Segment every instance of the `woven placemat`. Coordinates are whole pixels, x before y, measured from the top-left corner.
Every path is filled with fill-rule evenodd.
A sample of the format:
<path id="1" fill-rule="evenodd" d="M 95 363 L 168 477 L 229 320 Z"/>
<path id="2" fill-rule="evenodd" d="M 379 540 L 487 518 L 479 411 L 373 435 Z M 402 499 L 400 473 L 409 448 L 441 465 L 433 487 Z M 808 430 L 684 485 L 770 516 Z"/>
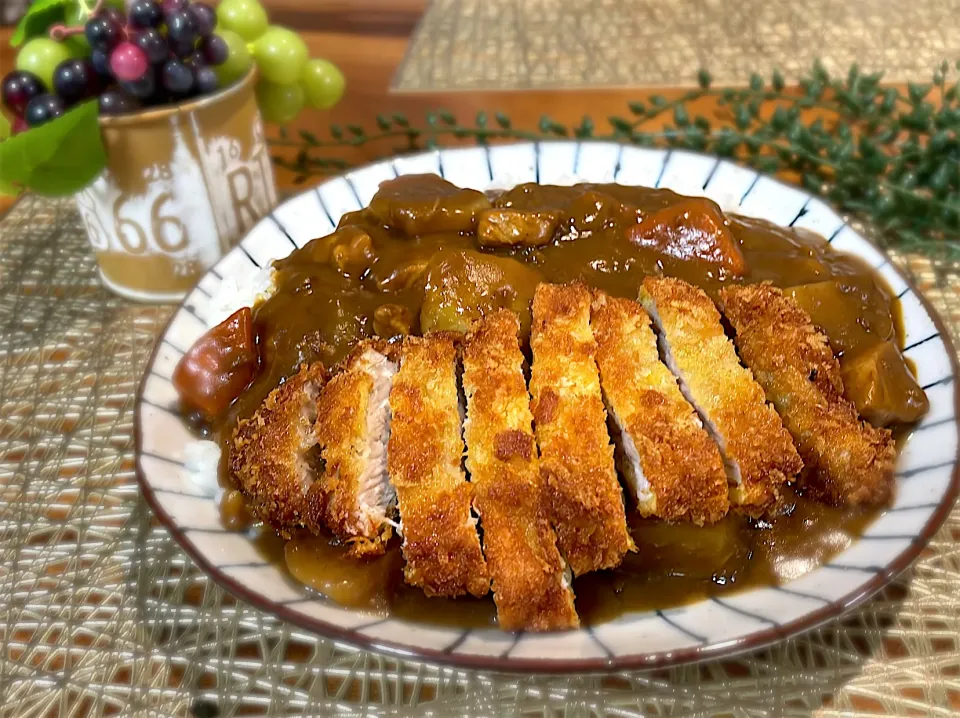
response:
<path id="1" fill-rule="evenodd" d="M 497 676 L 390 659 L 306 634 L 236 600 L 207 580 L 152 517 L 139 493 L 133 469 L 133 394 L 155 339 L 171 308 L 135 305 L 102 290 L 73 204 L 26 196 L 0 222 L 0 716 L 310 714 L 481 716 L 500 714 L 529 716 L 750 715 L 789 715 L 870 713 L 955 715 L 960 708 L 960 514 L 956 509 L 913 570 L 855 613 L 805 635 L 740 658 L 652 672 L 566 678 Z M 960 265 L 944 266 L 919 257 L 895 256 L 897 264 L 908 272 L 956 333 L 960 327 Z"/>
<path id="2" fill-rule="evenodd" d="M 884 70 L 887 82 L 904 82 L 927 78 L 941 60 L 960 56 L 960 0 L 914 0 L 905 3 L 886 0 L 808 0 L 804 2 L 749 0 L 726 2 L 715 0 L 432 0 L 407 50 L 404 61 L 393 80 L 394 91 L 498 90 L 517 89 L 681 86 L 695 83 L 698 68 L 708 68 L 719 85 L 745 83 L 754 69 L 779 67 L 790 81 L 796 81 L 818 57 L 832 74 L 843 76 L 854 62 L 868 72 Z"/>

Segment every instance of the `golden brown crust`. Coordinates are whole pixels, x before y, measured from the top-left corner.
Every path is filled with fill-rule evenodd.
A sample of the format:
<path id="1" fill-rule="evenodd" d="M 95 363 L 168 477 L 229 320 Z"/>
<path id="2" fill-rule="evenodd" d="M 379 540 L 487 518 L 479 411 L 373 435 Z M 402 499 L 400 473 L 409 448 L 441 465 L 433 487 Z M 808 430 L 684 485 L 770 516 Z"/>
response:
<path id="1" fill-rule="evenodd" d="M 693 408 L 681 394 L 676 379 L 660 360 L 649 317 L 637 302 L 608 296 L 597 292 L 593 302 L 591 323 L 598 346 L 597 357 L 603 393 L 611 410 L 635 444 L 644 476 L 649 483 L 653 500 L 637 504 L 641 514 L 670 520 L 687 519 L 699 524 L 716 522 L 727 513 L 729 504 L 727 480 L 719 450 L 702 425 Z"/>
<path id="2" fill-rule="evenodd" d="M 400 372 L 395 377 L 390 397 L 392 416 L 388 456 L 389 475 L 397 491 L 403 537 L 404 572 L 407 583 L 421 587 L 427 595 L 457 596 L 468 592 L 476 596 L 485 595 L 489 589 L 489 573 L 482 553 L 474 519 L 471 514 L 472 488 L 466 481 L 460 464 L 464 449 L 461 433 L 456 376 L 457 349 L 452 336 L 445 334 L 432 334 L 425 337 L 407 337 L 403 343 Z"/>
<path id="3" fill-rule="evenodd" d="M 318 362 L 301 368 L 299 372 L 271 392 L 253 416 L 239 422 L 234 433 L 230 455 L 230 471 L 240 489 L 248 499 L 250 508 L 255 515 L 276 529 L 281 536 L 288 538 L 291 531 L 305 524 L 307 488 L 314 479 L 314 471 L 306 457 L 315 443 L 312 426 L 316 413 L 316 399 L 326 380 L 326 372 L 322 364 Z"/>
<path id="4" fill-rule="evenodd" d="M 533 303 L 533 325 L 531 343 L 534 359 L 530 384 L 533 414 L 536 419 L 536 434 L 541 454 L 541 473 L 545 480 L 546 501 L 558 538 L 558 547 L 575 575 L 618 565 L 624 553 L 635 548 L 626 526 L 623 498 L 614 467 L 613 448 L 608 435 L 595 356 L 595 342 L 589 326 L 591 298 L 589 290 L 581 284 L 562 285 L 540 284 L 536 290 Z"/>
<path id="5" fill-rule="evenodd" d="M 840 367 L 824 335 L 795 301 L 768 283 L 730 288 L 721 291 L 720 300 L 726 316 L 736 330 L 736 344 L 744 361 L 752 370 L 783 417 L 786 426 L 798 443 L 805 467 L 801 483 L 812 496 L 831 503 L 864 504 L 881 504 L 889 501 L 892 491 L 896 448 L 890 431 L 876 428 L 860 420 L 852 403 L 844 398 Z"/>
<path id="6" fill-rule="evenodd" d="M 571 588 L 564 583 L 564 567 L 542 498 L 539 463 L 534 446 L 529 396 L 523 374 L 523 358 L 518 345 L 519 320 L 514 313 L 504 309 L 482 320 L 465 340 L 463 363 L 463 383 L 468 401 L 468 418 L 464 431 L 468 450 L 467 462 L 483 533 L 483 545 L 490 571 L 500 627 L 505 630 L 555 630 L 579 626 Z"/>
<path id="7" fill-rule="evenodd" d="M 392 533 L 390 523 L 366 511 L 361 499 L 365 488 L 361 483 L 368 459 L 366 449 L 372 438 L 368 436 L 367 415 L 375 384 L 370 365 L 386 353 L 393 353 L 391 347 L 381 340 L 361 341 L 337 368 L 338 372 L 329 381 L 319 397 L 315 432 L 323 460 L 323 470 L 309 491 L 307 498 L 307 524 L 316 534 L 325 526 L 344 542 L 350 543 L 353 556 L 381 555 Z"/>
<path id="8" fill-rule="evenodd" d="M 748 369 L 742 367 L 733 345 L 725 335 L 717 308 L 701 289 L 678 279 L 647 277 L 643 283 L 642 300 L 647 308 L 655 307 L 656 315 L 651 313 L 661 326 L 674 361 L 698 409 L 714 426 L 722 441 L 721 450 L 728 462 L 735 462 L 739 467 L 741 483 L 731 489 L 730 502 L 748 513 L 759 514 L 774 506 L 779 497 L 782 484 L 793 479 L 802 467 L 802 462 L 776 411 L 767 403 L 763 390 Z"/>

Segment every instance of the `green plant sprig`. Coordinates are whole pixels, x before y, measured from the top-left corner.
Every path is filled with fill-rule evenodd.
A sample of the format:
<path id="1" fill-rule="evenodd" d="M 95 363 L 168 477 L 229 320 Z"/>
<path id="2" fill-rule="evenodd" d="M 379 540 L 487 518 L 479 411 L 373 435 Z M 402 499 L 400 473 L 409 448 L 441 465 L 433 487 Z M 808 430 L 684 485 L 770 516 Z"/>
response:
<path id="1" fill-rule="evenodd" d="M 794 89 L 788 88 L 782 75 L 774 70 L 769 81 L 754 73 L 745 88 L 713 88 L 709 72 L 699 72 L 698 87 L 669 100 L 657 94 L 627 104 L 629 115 L 606 117 L 610 131 L 598 132 L 593 118 L 586 116 L 572 128 L 544 115 L 535 130 L 515 128 L 505 114 L 479 112 L 471 126 L 462 124 L 448 111 L 427 112 L 423 126 L 415 126 L 401 113 L 377 116 L 375 132 L 355 125 L 331 127 L 329 140 L 304 130 L 293 140 L 285 133 L 271 144 L 278 149 L 297 149 L 294 159 L 281 155 L 273 158 L 277 165 L 294 173 L 296 183 L 346 169 L 350 163 L 329 153 L 371 144 L 401 141 L 390 153 L 403 153 L 429 149 L 451 140 L 467 140 L 482 144 L 509 140 L 592 139 L 692 150 L 732 158 L 758 170 L 787 176 L 849 213 L 872 222 L 881 232 L 880 240 L 892 247 L 960 260 L 960 84 L 946 61 L 933 73 L 932 83 L 909 83 L 905 91 L 881 85 L 881 73 L 864 74 L 854 65 L 844 78 L 834 78 L 818 61 Z M 716 109 L 712 117 L 691 113 L 691 104 L 710 97 Z"/>

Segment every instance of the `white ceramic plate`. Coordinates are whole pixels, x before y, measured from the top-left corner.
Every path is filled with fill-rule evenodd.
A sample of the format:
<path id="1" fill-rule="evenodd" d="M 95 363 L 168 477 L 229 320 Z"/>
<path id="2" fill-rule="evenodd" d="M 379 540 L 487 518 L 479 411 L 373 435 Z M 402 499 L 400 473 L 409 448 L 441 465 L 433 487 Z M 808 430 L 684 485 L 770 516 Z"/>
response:
<path id="1" fill-rule="evenodd" d="M 754 649 L 817 625 L 856 606 L 910 565 L 948 514 L 960 482 L 957 470 L 958 445 L 956 355 L 937 316 L 881 252 L 851 229 L 826 204 L 800 190 L 716 157 L 599 143 L 560 142 L 443 150 L 372 164 L 326 182 L 282 204 L 200 280 L 171 319 L 155 349 L 139 391 L 135 422 L 137 471 L 143 491 L 158 516 L 203 570 L 237 597 L 309 630 L 376 650 L 438 662 L 506 671 L 580 672 L 677 664 Z M 683 194 L 710 197 L 725 210 L 815 231 L 828 239 L 835 249 L 861 256 L 885 278 L 902 303 L 907 356 L 915 363 L 919 381 L 930 399 L 930 411 L 912 433 L 898 459 L 896 502 L 869 527 L 861 538 L 827 564 L 784 585 L 748 591 L 669 610 L 625 615 L 614 621 L 570 632 L 546 634 L 507 634 L 496 629 L 466 630 L 423 625 L 342 608 L 305 590 L 258 554 L 249 536 L 223 530 L 213 492 L 200 490 L 185 465 L 185 450 L 193 437 L 173 409 L 176 397 L 170 379 L 175 364 L 196 339 L 223 316 L 211 301 L 226 280 L 244 286 L 272 261 L 333 230 L 342 214 L 366 206 L 381 181 L 399 174 L 437 172 L 458 185 L 482 190 L 534 180 L 544 184 L 571 184 L 578 180 L 671 188 Z"/>

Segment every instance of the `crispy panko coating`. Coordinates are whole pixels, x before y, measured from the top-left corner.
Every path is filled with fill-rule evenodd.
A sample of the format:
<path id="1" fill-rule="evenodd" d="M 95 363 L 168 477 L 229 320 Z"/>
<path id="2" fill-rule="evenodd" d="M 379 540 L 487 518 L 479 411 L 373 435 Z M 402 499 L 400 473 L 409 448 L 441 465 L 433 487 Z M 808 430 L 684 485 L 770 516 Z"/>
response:
<path id="1" fill-rule="evenodd" d="M 326 381 L 326 371 L 322 364 L 318 362 L 301 368 L 299 372 L 271 392 L 253 416 L 240 422 L 234 433 L 230 455 L 230 471 L 240 489 L 248 499 L 250 509 L 259 518 L 273 527 L 282 537 L 289 538 L 293 530 L 303 526 L 306 518 L 307 494 L 316 477 L 313 455 L 316 444 L 313 427 L 317 414 L 317 398 Z"/>
<path id="2" fill-rule="evenodd" d="M 594 292 L 591 324 L 597 343 L 597 359 L 603 392 L 609 413 L 621 434 L 618 453 L 623 474 L 633 488 L 641 515 L 673 520 L 689 520 L 699 525 L 717 521 L 728 512 L 728 486 L 721 455 L 693 408 L 681 394 L 675 377 L 659 359 L 656 338 L 650 327 L 650 318 L 637 302 Z"/>
<path id="3" fill-rule="evenodd" d="M 667 364 L 677 375 L 691 400 L 717 439 L 722 453 L 735 481 L 730 493 L 731 504 L 752 515 L 760 515 L 773 508 L 780 497 L 782 485 L 792 480 L 803 465 L 790 436 L 773 407 L 766 402 L 764 392 L 749 370 L 742 366 L 733 345 L 725 334 L 717 308 L 702 290 L 679 279 L 647 277 L 642 285 L 641 300 L 665 340 Z"/>
<path id="4" fill-rule="evenodd" d="M 437 332 L 423 337 L 409 337 L 404 340 L 399 371 L 394 380 L 390 396 L 392 416 L 388 456 L 389 475 L 397 493 L 403 539 L 402 551 L 406 562 L 404 573 L 406 582 L 422 588 L 427 595 L 456 596 L 468 593 L 481 597 L 489 591 L 490 575 L 481 550 L 475 519 L 471 512 L 473 493 L 461 466 L 464 450 L 456 373 L 457 348 L 451 335 Z"/>
<path id="5" fill-rule="evenodd" d="M 784 423 L 798 444 L 806 466 L 801 483 L 814 498 L 836 504 L 883 504 L 891 498 L 896 451 L 891 431 L 876 428 L 860 420 L 852 403 L 844 397 L 840 366 L 829 346 L 826 336 L 814 326 L 809 316 L 795 301 L 768 283 L 730 287 L 721 292 L 720 299 L 725 315 L 736 331 L 735 341 L 744 361 L 752 370 L 783 418 Z"/>
<path id="6" fill-rule="evenodd" d="M 349 545 L 354 556 L 381 555 L 392 533 L 390 517 L 394 512 L 395 494 L 386 474 L 386 447 L 389 429 L 389 391 L 397 367 L 393 359 L 395 348 L 380 340 L 361 342 L 341 364 L 319 396 L 315 429 L 324 467 L 308 494 L 307 524 L 316 533 L 324 526 Z"/>
<path id="7" fill-rule="evenodd" d="M 545 500 L 558 537 L 558 547 L 575 575 L 617 566 L 626 552 L 636 549 L 626 526 L 623 496 L 614 467 L 614 451 L 608 434 L 595 355 L 596 344 L 589 323 L 592 296 L 582 284 L 556 285 L 543 283 L 538 286 L 534 295 L 531 345 L 534 357 L 530 385 L 536 434 L 541 454 L 541 473 L 545 480 Z"/>
<path id="8" fill-rule="evenodd" d="M 465 341 L 463 353 L 463 384 L 467 400 L 467 419 L 463 427 L 467 448 L 467 464 L 483 534 L 483 547 L 490 571 L 500 627 L 505 630 L 556 630 L 579 626 L 571 589 L 564 575 L 564 566 L 542 497 L 539 463 L 532 428 L 530 401 L 523 373 L 523 356 L 518 345 L 519 319 L 514 313 L 503 309 L 478 323 Z"/>

